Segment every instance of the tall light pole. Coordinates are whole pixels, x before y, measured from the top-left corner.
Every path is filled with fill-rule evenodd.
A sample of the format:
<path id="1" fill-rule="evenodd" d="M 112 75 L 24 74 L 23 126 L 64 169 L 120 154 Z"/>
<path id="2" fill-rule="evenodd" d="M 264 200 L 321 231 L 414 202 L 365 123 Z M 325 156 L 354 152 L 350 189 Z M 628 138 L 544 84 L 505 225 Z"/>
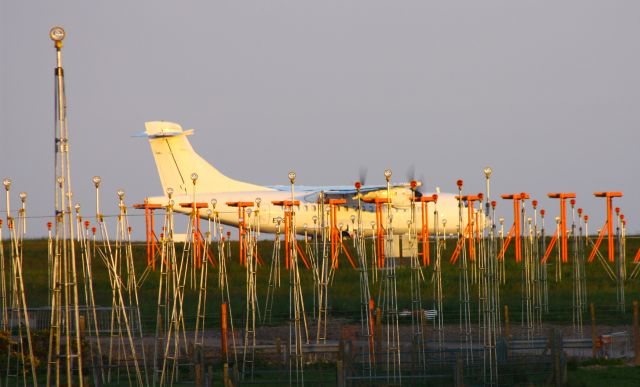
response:
<path id="1" fill-rule="evenodd" d="M 55 197 L 55 242 L 52 279 L 51 323 L 47 369 L 47 386 L 60 384 L 61 379 L 66 380 L 69 387 L 73 385 L 84 386 L 79 316 L 75 251 L 74 220 L 71 183 L 68 130 L 66 116 L 66 103 L 62 54 L 63 41 L 66 35 L 63 28 L 56 26 L 51 29 L 49 35 L 54 42 L 56 51 L 55 86 L 55 156 L 54 161 Z M 77 369 L 77 380 L 72 376 Z M 64 366 L 63 372 L 60 366 Z"/>

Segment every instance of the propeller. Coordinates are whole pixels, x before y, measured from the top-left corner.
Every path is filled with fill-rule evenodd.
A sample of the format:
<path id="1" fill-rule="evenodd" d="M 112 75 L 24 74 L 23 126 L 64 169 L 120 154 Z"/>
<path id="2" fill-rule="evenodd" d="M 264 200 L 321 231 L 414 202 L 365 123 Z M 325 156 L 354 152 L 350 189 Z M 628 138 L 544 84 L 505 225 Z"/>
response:
<path id="1" fill-rule="evenodd" d="M 424 183 L 425 182 L 424 175 L 422 172 L 418 180 L 420 183 L 420 184 L 417 189 L 417 191 L 423 194 L 427 191 L 425 186 Z"/>
<path id="2" fill-rule="evenodd" d="M 415 180 L 415 164 L 412 164 L 407 168 L 406 172 L 406 176 L 407 182 L 411 182 L 411 181 Z"/>
<path id="3" fill-rule="evenodd" d="M 366 185 L 367 173 L 367 167 L 363 166 L 361 166 L 359 167 L 358 176 L 358 180 L 363 186 Z"/>
<path id="4" fill-rule="evenodd" d="M 418 182 L 418 186 L 416 187 L 416 191 L 421 193 L 422 194 L 426 192 L 426 190 L 424 186 L 424 176 L 423 172 L 417 180 L 416 177 L 415 164 L 412 164 L 407 168 L 406 173 L 406 177 L 408 182 L 414 181 L 414 180 Z"/>

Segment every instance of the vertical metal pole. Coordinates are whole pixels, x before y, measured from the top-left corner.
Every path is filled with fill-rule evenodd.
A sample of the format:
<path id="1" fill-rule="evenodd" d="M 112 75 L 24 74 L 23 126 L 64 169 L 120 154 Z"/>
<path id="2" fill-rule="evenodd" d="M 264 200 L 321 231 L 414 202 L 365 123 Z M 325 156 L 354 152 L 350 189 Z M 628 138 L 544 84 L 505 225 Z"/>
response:
<path id="1" fill-rule="evenodd" d="M 66 99 L 64 89 L 64 76 L 61 49 L 65 34 L 63 28 L 55 27 L 50 30 L 50 36 L 55 43 L 56 53 L 56 116 L 54 177 L 56 182 L 55 191 L 56 237 L 55 259 L 59 262 L 53 266 L 59 268 L 59 276 L 53 284 L 56 290 L 52 296 L 52 314 L 47 371 L 47 386 L 52 385 L 51 372 L 55 372 L 56 385 L 60 383 L 59 359 L 64 358 L 67 384 L 70 387 L 74 384 L 74 368 L 77 372 L 77 385 L 82 386 L 84 382 L 80 331 L 79 320 L 78 296 L 76 270 L 74 216 L 71 209 L 73 206 L 72 199 L 68 130 L 66 118 Z M 60 340 L 64 337 L 65 343 L 63 356 L 58 355 Z"/>
<path id="2" fill-rule="evenodd" d="M 613 227 L 613 212 L 612 197 L 607 195 L 606 197 L 607 213 L 607 221 L 608 243 L 608 256 L 609 262 L 614 262 L 615 259 L 614 254 L 614 241 L 613 236 L 614 238 Z"/>
<path id="3" fill-rule="evenodd" d="M 590 304 L 591 327 L 592 351 L 592 357 L 595 359 L 597 356 L 597 340 L 596 319 L 595 308 L 594 303 Z"/>

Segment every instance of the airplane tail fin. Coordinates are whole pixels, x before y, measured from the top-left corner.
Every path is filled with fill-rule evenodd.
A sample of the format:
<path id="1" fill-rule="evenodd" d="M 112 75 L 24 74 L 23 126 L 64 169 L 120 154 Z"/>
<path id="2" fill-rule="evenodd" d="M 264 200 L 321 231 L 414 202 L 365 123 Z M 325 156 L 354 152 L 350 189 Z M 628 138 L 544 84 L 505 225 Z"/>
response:
<path id="1" fill-rule="evenodd" d="M 192 193 L 193 184 L 190 176 L 194 172 L 198 174 L 197 187 L 197 192 L 226 192 L 270 190 L 270 188 L 234 180 L 224 175 L 195 152 L 186 136 L 193 134 L 193 130 L 183 131 L 181 126 L 175 123 L 159 121 L 145 122 L 146 130 L 143 135 L 148 138 L 158 171 L 164 193 L 170 186 L 178 196 L 182 194 L 188 195 Z"/>

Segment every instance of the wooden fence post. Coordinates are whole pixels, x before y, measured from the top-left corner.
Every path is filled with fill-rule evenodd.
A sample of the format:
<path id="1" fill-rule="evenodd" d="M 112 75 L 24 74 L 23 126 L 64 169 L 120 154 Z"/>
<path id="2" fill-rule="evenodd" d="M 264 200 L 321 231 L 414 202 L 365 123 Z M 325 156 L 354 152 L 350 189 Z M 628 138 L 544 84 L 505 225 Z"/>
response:
<path id="1" fill-rule="evenodd" d="M 504 307 L 504 311 L 505 331 L 505 337 L 508 342 L 510 339 L 510 327 L 509 312 L 508 305 L 505 304 Z"/>
<path id="2" fill-rule="evenodd" d="M 591 325 L 592 347 L 592 356 L 594 359 L 597 357 L 598 343 L 596 325 L 595 307 L 593 301 L 590 305 Z"/>
<path id="3" fill-rule="evenodd" d="M 639 318 L 638 305 L 638 301 L 633 301 L 633 324 L 634 346 L 635 356 L 634 360 L 636 365 L 640 365 L 640 333 Z"/>

